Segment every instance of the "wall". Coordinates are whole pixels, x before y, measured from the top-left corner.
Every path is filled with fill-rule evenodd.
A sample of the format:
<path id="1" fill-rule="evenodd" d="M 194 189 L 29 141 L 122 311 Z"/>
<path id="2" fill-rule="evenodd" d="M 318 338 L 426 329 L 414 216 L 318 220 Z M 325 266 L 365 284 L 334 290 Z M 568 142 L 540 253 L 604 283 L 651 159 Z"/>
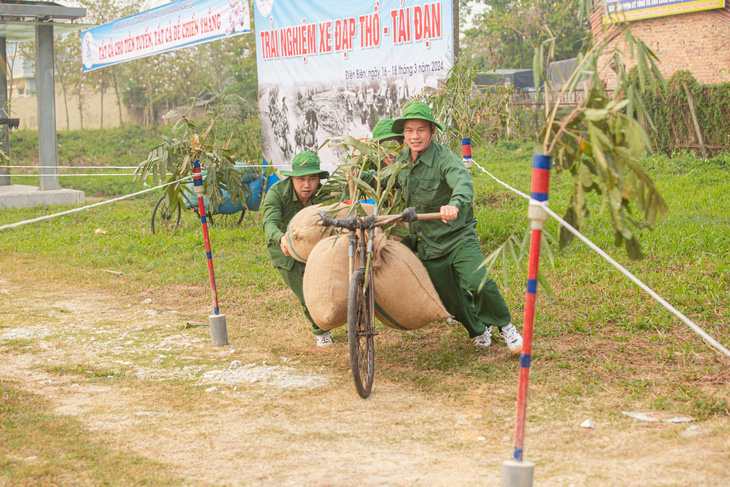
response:
<path id="1" fill-rule="evenodd" d="M 57 130 L 72 130 L 81 128 L 81 119 L 78 104 L 78 98 L 76 94 L 68 96 L 68 124 L 66 116 L 66 106 L 62 92 L 57 82 L 56 101 L 56 122 Z M 20 128 L 36 130 L 38 124 L 37 97 L 20 97 L 12 100 L 12 117 L 20 118 Z M 83 125 L 84 129 L 97 128 L 102 128 L 100 95 L 90 93 L 82 96 L 83 104 Z M 104 93 L 103 104 L 103 128 L 120 126 L 119 109 L 114 91 Z M 122 105 L 122 118 L 125 123 L 131 121 L 127 108 Z"/>
<path id="2" fill-rule="evenodd" d="M 727 7 L 715 13 L 711 11 L 685 14 L 635 21 L 629 24 L 632 34 L 643 41 L 659 58 L 658 66 L 664 77 L 669 79 L 677 70 L 689 70 L 700 84 L 712 84 L 730 81 L 730 22 L 725 19 Z M 594 37 L 598 40 L 603 38 L 599 14 L 592 16 Z M 608 68 L 600 76 L 610 89 L 615 86 L 615 74 Z M 608 43 L 618 43 L 623 52 L 628 53 L 620 34 L 614 38 L 608 37 Z M 635 65 L 635 61 L 624 59 L 628 67 Z M 601 65 L 605 65 L 610 60 L 601 58 Z"/>

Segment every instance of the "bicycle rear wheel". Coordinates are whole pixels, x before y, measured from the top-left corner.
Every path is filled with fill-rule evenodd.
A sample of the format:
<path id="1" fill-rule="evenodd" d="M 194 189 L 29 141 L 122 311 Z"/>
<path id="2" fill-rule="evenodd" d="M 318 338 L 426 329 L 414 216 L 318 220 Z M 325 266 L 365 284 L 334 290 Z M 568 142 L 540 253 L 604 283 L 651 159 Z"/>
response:
<path id="1" fill-rule="evenodd" d="M 363 398 L 367 398 L 371 392 L 374 376 L 374 302 L 372 272 L 369 273 L 369 284 L 365 286 L 364 269 L 358 269 L 353 273 L 350 283 L 348 301 L 348 340 L 352 374 L 357 392 Z"/>
<path id="2" fill-rule="evenodd" d="M 223 224 L 221 225 L 229 226 L 233 225 L 238 226 L 241 224 L 245 216 L 246 208 L 243 208 L 240 212 L 228 214 L 215 214 L 214 218 L 212 214 L 207 217 L 212 225 Z"/>
<path id="3" fill-rule="evenodd" d="M 181 213 L 181 206 L 179 200 L 176 207 L 170 208 L 168 201 L 167 195 L 165 192 L 157 201 L 153 210 L 151 221 L 151 230 L 154 235 L 156 231 L 161 233 L 166 232 L 172 232 L 178 227 Z"/>

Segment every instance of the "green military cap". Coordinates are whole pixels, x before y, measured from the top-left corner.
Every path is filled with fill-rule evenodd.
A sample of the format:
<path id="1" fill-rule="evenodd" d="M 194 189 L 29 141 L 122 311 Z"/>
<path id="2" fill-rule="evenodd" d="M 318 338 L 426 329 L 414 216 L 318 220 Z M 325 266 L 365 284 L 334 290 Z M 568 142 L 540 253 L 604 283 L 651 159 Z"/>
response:
<path id="1" fill-rule="evenodd" d="M 434 120 L 432 111 L 426 103 L 419 101 L 413 101 L 407 105 L 403 110 L 403 115 L 394 121 L 392 128 L 393 133 L 398 134 L 403 134 L 403 130 L 404 122 L 408 120 L 424 120 L 435 125 L 443 131 L 445 129 L 444 125 Z"/>
<path id="2" fill-rule="evenodd" d="M 398 137 L 402 137 L 402 134 L 393 133 L 392 128 L 394 121 L 388 117 L 377 122 L 373 130 L 373 136 L 372 140 L 377 141 L 383 141 L 392 138 Z"/>
<path id="3" fill-rule="evenodd" d="M 329 172 L 320 169 L 320 161 L 318 157 L 315 153 L 308 151 L 302 151 L 295 156 L 292 162 L 292 171 L 281 171 L 281 175 L 292 177 L 298 177 L 317 174 L 321 178 L 329 178 Z"/>

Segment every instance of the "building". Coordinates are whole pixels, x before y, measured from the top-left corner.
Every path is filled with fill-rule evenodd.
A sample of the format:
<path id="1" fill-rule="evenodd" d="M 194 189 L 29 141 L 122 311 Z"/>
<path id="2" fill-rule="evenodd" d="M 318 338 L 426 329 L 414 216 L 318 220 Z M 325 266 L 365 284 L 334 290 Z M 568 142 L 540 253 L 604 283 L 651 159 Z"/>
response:
<path id="1" fill-rule="evenodd" d="M 36 90 L 36 81 L 34 71 L 31 64 L 27 62 L 24 58 L 10 54 L 7 61 L 10 69 L 10 76 L 8 76 L 8 92 L 9 98 L 13 99 L 30 96 L 35 96 Z"/>
<path id="2" fill-rule="evenodd" d="M 615 43 L 626 52 L 620 33 L 621 26 L 609 22 L 622 19 L 619 12 L 623 12 L 633 35 L 643 41 L 659 59 L 658 66 L 663 76 L 668 79 L 678 70 L 689 70 L 700 84 L 713 84 L 730 81 L 730 2 L 726 0 L 708 0 L 701 2 L 690 0 L 606 0 L 603 6 L 597 6 L 591 16 L 592 31 L 596 42 Z M 600 77 L 610 89 L 616 81 L 610 70 L 605 70 Z M 630 59 L 624 59 L 628 67 L 633 64 Z"/>

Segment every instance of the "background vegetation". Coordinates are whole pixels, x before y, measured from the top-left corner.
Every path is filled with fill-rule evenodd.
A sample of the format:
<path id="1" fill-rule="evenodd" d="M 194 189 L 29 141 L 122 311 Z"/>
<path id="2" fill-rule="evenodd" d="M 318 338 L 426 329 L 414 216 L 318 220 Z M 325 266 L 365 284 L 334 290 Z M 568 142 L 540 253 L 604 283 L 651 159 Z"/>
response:
<path id="1" fill-rule="evenodd" d="M 700 145 L 690 108 L 687 90 L 689 90 L 695 104 L 697 120 L 705 143 L 711 153 L 727 152 L 730 148 L 730 83 L 724 83 L 705 85 L 698 83 L 689 71 L 678 71 L 669 79 L 666 87 L 655 92 L 649 91 L 644 94 L 646 110 L 653 122 L 654 129 L 649 129 L 655 150 L 669 155 L 679 149 L 692 147 L 699 154 Z"/>

